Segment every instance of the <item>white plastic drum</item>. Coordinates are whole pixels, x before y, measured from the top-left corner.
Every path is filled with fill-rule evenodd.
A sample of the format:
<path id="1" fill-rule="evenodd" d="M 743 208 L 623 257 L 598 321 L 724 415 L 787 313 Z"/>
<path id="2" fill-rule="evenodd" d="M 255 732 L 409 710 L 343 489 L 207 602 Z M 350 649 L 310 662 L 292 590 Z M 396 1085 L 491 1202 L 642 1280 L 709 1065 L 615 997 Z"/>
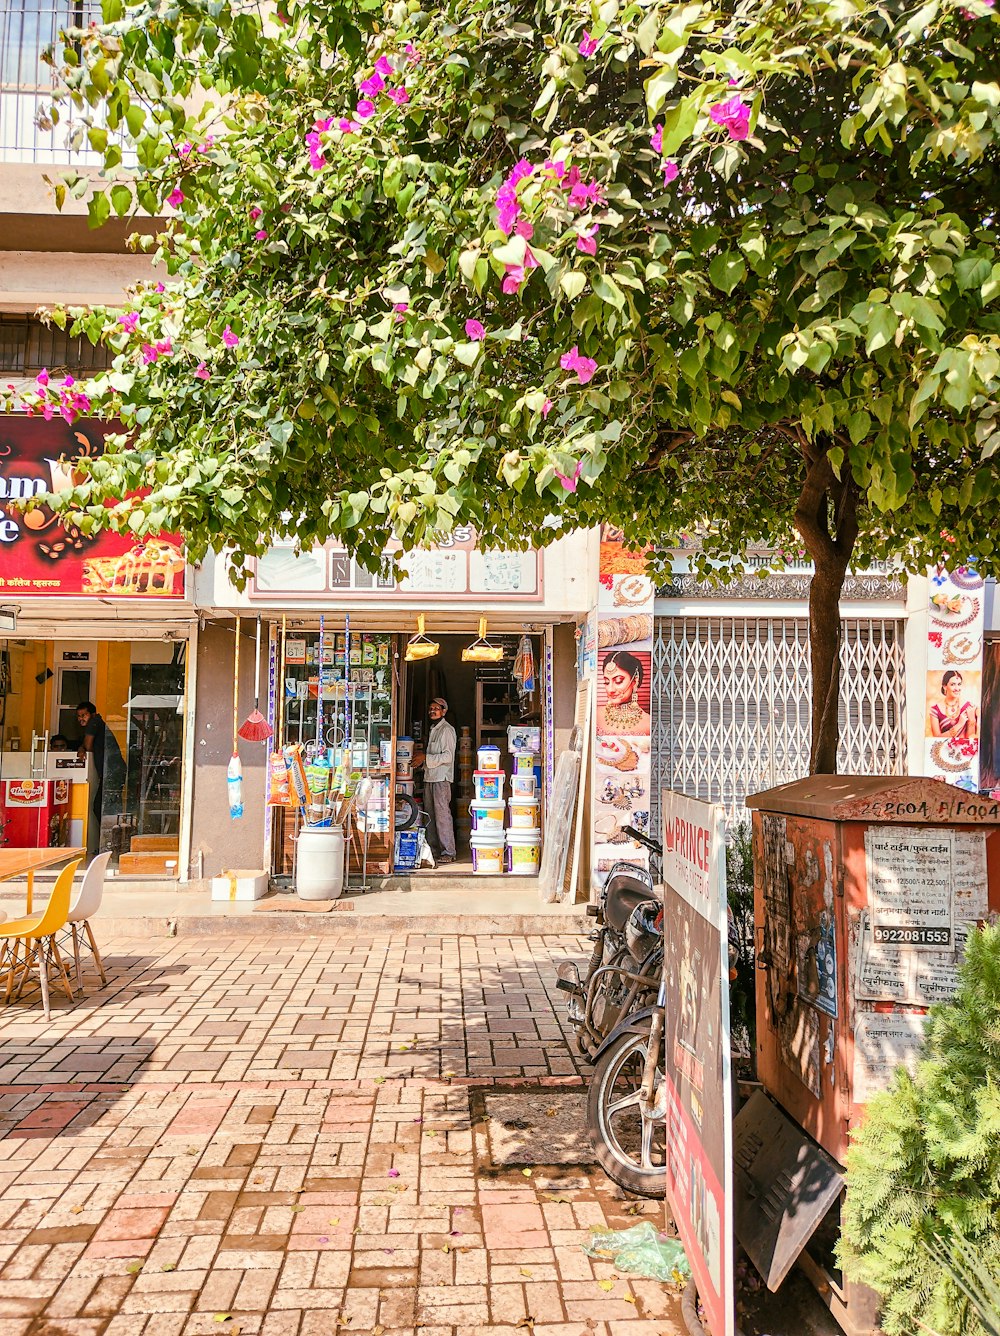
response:
<path id="1" fill-rule="evenodd" d="M 305 900 L 335 900 L 342 894 L 344 878 L 344 835 L 341 827 L 305 828 L 298 835 L 295 886 L 298 896 Z"/>
<path id="2" fill-rule="evenodd" d="M 512 829 L 507 832 L 507 842 L 506 859 L 507 871 L 512 875 L 533 876 L 538 874 L 541 854 L 541 834 L 537 831 L 521 831 Z"/>
<path id="3" fill-rule="evenodd" d="M 519 798 L 513 797 L 508 801 L 509 817 L 509 825 L 511 830 L 537 831 L 540 825 L 540 805 L 537 798 Z"/>
<path id="4" fill-rule="evenodd" d="M 504 870 L 504 856 L 505 844 L 503 832 L 497 834 L 473 833 L 470 839 L 470 847 L 472 858 L 474 875 L 501 875 Z"/>

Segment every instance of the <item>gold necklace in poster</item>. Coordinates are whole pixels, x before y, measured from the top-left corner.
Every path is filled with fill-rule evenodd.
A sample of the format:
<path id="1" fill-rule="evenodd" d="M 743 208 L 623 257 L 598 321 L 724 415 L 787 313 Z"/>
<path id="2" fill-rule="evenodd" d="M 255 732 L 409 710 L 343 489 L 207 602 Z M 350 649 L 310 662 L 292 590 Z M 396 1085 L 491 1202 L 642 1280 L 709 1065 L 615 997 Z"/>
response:
<path id="1" fill-rule="evenodd" d="M 635 732 L 643 718 L 643 712 L 641 707 L 637 702 L 631 701 L 622 705 L 608 704 L 605 708 L 605 719 L 607 728 L 626 734 Z"/>

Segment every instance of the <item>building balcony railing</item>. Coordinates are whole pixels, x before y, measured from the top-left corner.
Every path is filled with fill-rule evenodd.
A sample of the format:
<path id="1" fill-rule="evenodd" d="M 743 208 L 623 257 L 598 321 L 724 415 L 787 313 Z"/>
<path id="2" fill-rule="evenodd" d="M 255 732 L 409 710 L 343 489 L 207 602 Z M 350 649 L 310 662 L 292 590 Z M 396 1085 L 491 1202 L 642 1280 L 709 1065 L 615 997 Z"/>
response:
<path id="1" fill-rule="evenodd" d="M 58 123 L 53 123 L 49 113 L 52 108 L 54 81 L 52 68 L 41 60 L 47 48 L 60 49 L 61 34 L 68 29 L 81 28 L 101 19 L 100 0 L 0 0 L 0 163 L 22 163 L 50 165 L 100 166 L 104 158 L 87 147 L 86 137 L 78 151 L 70 147 L 75 133 L 82 125 L 70 104 L 60 106 Z M 131 160 L 123 148 L 125 163 Z"/>

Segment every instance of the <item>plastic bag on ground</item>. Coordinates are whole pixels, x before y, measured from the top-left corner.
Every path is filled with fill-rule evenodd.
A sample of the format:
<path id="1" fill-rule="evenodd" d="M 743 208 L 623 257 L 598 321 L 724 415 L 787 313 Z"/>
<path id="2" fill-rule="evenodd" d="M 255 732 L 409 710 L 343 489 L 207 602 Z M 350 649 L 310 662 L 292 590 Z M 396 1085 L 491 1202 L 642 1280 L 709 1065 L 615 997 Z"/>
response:
<path id="1" fill-rule="evenodd" d="M 589 1257 L 612 1261 L 619 1271 L 674 1284 L 690 1277 L 690 1269 L 680 1240 L 663 1235 L 648 1221 L 624 1231 L 596 1231 L 582 1248 Z"/>

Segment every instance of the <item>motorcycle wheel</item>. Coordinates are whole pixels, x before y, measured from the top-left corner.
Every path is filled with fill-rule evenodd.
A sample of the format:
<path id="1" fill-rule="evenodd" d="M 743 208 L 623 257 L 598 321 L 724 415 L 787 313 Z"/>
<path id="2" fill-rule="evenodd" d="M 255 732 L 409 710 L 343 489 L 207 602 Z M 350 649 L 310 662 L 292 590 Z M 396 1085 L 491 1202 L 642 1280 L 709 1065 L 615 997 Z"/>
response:
<path id="1" fill-rule="evenodd" d="M 644 1032 L 625 1032 L 605 1053 L 596 1066 L 588 1097 L 588 1124 L 598 1163 L 610 1179 L 626 1190 L 647 1198 L 662 1199 L 666 1193 L 666 1138 L 665 1095 L 661 1067 L 657 1074 L 657 1114 L 652 1118 L 644 1118 L 639 1105 L 640 1091 L 649 1038 L 649 1021 Z"/>

